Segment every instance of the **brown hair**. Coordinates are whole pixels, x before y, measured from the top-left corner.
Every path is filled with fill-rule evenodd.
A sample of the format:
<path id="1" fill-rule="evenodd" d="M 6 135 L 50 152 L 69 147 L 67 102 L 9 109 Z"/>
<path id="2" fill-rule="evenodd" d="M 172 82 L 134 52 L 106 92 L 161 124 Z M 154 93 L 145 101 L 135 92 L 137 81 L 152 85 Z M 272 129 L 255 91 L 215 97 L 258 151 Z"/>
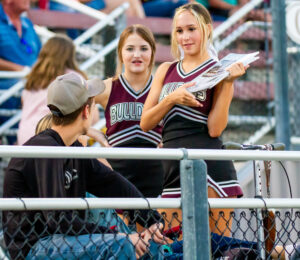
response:
<path id="1" fill-rule="evenodd" d="M 135 34 L 139 35 L 142 38 L 150 45 L 152 51 L 150 64 L 149 69 L 149 73 L 151 73 L 153 65 L 154 65 L 154 58 L 156 50 L 155 40 L 153 35 L 151 31 L 145 26 L 140 24 L 135 24 L 128 27 L 121 33 L 117 49 L 118 59 L 118 63 L 116 71 L 114 78 L 116 79 L 122 72 L 123 63 L 122 54 L 122 49 L 126 40 L 130 35 Z"/>
<path id="2" fill-rule="evenodd" d="M 80 108 L 73 112 L 67 115 L 63 116 L 58 116 L 54 114 L 52 114 L 52 122 L 54 125 L 58 125 L 65 126 L 71 124 L 76 120 L 79 115 L 88 104 L 90 110 L 94 97 L 90 97 L 92 98 L 88 98 L 84 105 L 83 104 Z M 48 105 L 50 110 L 59 111 L 59 109 L 52 105 Z"/>
<path id="3" fill-rule="evenodd" d="M 176 11 L 173 20 L 171 43 L 171 50 L 172 54 L 175 58 L 180 59 L 180 53 L 176 38 L 176 21 L 179 15 L 183 13 L 185 11 L 189 11 L 195 18 L 202 32 L 203 38 L 201 51 L 202 53 L 205 49 L 208 41 L 212 41 L 212 30 L 211 32 L 211 33 L 209 32 L 206 25 L 211 25 L 212 25 L 212 19 L 209 12 L 208 11 L 204 6 L 198 3 L 192 2 L 194 3 L 189 3 L 182 6 L 176 9 Z"/>
<path id="4" fill-rule="evenodd" d="M 79 68 L 75 60 L 75 47 L 71 39 L 64 35 L 56 35 L 48 40 L 43 46 L 41 50 L 37 61 L 33 67 L 30 73 L 27 77 L 27 81 L 24 89 L 31 90 L 36 90 L 43 89 L 47 88 L 50 83 L 58 76 L 66 73 L 66 69 L 70 69 L 75 71 L 81 74 L 86 79 L 86 75 Z"/>

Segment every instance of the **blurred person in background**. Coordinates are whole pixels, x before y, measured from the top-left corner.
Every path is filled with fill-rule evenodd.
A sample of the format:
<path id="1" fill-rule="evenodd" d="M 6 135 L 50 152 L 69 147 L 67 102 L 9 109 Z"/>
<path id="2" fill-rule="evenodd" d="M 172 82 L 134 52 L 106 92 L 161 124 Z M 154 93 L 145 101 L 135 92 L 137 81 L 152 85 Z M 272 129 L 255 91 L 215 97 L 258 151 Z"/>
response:
<path id="1" fill-rule="evenodd" d="M 189 2 L 191 2 L 191 0 L 141 0 L 146 16 L 153 17 L 169 17 L 169 18 L 173 17 L 176 8 L 177 8 Z"/>
<path id="2" fill-rule="evenodd" d="M 156 126 L 146 134 L 140 129 L 140 119 L 144 103 L 151 87 L 153 77 L 151 73 L 154 63 L 154 58 L 156 49 L 154 37 L 151 31 L 146 27 L 142 25 L 131 25 L 124 30 L 121 34 L 117 49 L 118 57 L 118 65 L 115 77 L 106 79 L 104 83 L 106 87 L 104 92 L 94 98 L 105 110 L 106 125 L 107 129 L 106 134 L 108 140 L 105 146 L 122 147 L 155 148 L 161 143 L 161 126 Z M 163 170 L 161 160 L 140 160 L 118 159 L 107 159 L 113 169 L 120 173 L 137 187 L 145 197 L 157 197 L 162 194 L 163 176 Z"/>
<path id="3" fill-rule="evenodd" d="M 35 128 L 39 120 L 44 116 L 50 112 L 47 106 L 47 89 L 49 84 L 58 76 L 72 71 L 78 73 L 86 79 L 86 76 L 84 72 L 80 70 L 75 59 L 75 47 L 72 41 L 68 36 L 62 35 L 56 35 L 48 40 L 43 46 L 37 61 L 33 67 L 30 73 L 27 77 L 27 81 L 21 97 L 22 103 L 22 113 L 17 136 L 17 141 L 20 146 L 35 134 Z M 94 122 L 99 121 L 99 113 L 96 107 L 96 112 Z"/>
<path id="4" fill-rule="evenodd" d="M 204 5 L 209 11 L 214 21 L 224 21 L 233 14 L 250 1 L 251 0 L 195 0 L 199 3 Z M 247 20 L 252 20 L 256 21 L 257 20 L 262 21 L 266 20 L 268 22 L 272 21 L 271 20 L 271 14 L 269 13 L 264 13 L 263 7 L 262 5 L 258 7 L 249 12 L 244 19 Z M 269 4 L 268 0 L 266 3 Z"/>
<path id="5" fill-rule="evenodd" d="M 41 46 L 40 40 L 34 29 L 33 25 L 29 19 L 22 15 L 25 12 L 30 8 L 30 0 L 0 0 L 0 71 L 22 71 L 27 66 L 32 66 L 37 59 Z M 6 108 L 15 109 L 20 107 L 20 99 L 13 97 L 0 106 L 0 108 Z M 0 90 L 6 90 L 18 82 L 18 79 L 0 79 Z M 9 118 L 1 116 L 0 119 L 0 125 Z M 15 138 L 9 138 L 9 142 L 11 143 L 15 142 Z"/>
<path id="6" fill-rule="evenodd" d="M 203 4 L 209 11 L 214 21 L 223 21 L 225 20 L 235 12 L 243 5 L 239 3 L 239 0 L 197 0 L 197 2 Z"/>

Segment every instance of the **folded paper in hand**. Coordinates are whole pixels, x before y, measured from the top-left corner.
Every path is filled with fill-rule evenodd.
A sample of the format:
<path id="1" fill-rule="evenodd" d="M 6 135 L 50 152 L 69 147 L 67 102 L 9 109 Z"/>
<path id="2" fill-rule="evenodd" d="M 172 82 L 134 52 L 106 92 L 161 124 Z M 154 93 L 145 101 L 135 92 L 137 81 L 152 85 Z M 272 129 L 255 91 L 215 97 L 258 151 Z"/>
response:
<path id="1" fill-rule="evenodd" d="M 228 69 L 232 64 L 240 62 L 245 66 L 259 59 L 259 55 L 258 57 L 259 52 L 253 52 L 255 53 L 245 54 L 239 54 L 231 53 L 229 54 L 219 61 L 211 68 L 191 81 L 197 83 L 193 86 L 186 89 L 197 97 L 197 92 L 200 91 L 207 89 L 213 88 L 215 86 L 224 79 L 229 76 L 229 72 L 225 69 Z"/>

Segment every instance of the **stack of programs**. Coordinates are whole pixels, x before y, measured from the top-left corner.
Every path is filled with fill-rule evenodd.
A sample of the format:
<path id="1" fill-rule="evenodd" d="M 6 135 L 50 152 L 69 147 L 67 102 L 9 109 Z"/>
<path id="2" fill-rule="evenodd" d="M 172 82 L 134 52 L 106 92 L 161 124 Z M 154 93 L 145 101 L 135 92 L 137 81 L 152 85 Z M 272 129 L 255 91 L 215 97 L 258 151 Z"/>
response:
<path id="1" fill-rule="evenodd" d="M 255 53 L 245 54 L 239 54 L 231 53 L 229 54 L 219 61 L 211 68 L 207 71 L 197 77 L 192 81 L 190 82 L 194 82 L 197 83 L 193 86 L 188 88 L 187 90 L 194 94 L 197 98 L 197 92 L 207 89 L 213 88 L 215 86 L 224 79 L 229 76 L 229 72 L 227 70 L 232 64 L 240 62 L 245 66 L 259 59 L 259 55 L 258 57 L 259 52 L 253 52 Z"/>

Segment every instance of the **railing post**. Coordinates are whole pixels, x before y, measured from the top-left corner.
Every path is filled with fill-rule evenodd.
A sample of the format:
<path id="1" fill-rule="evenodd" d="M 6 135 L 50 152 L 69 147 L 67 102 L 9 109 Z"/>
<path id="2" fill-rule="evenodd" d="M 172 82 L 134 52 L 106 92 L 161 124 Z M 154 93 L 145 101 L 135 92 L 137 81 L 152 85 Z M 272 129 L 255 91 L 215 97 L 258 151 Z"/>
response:
<path id="1" fill-rule="evenodd" d="M 110 53 L 105 56 L 104 67 L 104 76 L 105 78 L 112 77 L 114 76 L 116 68 L 116 51 L 111 51 Z M 116 31 L 115 26 L 107 25 L 103 31 L 103 42 L 104 46 L 112 41 L 117 37 L 116 35 Z"/>
<path id="2" fill-rule="evenodd" d="M 286 145 L 286 150 L 290 150 L 290 131 L 289 108 L 288 85 L 288 68 L 286 30 L 285 1 L 271 1 L 273 32 L 273 55 L 274 63 L 273 61 L 274 78 L 275 100 L 276 129 L 275 127 L 276 141 L 278 142 L 282 142 Z"/>
<path id="3" fill-rule="evenodd" d="M 180 172 L 182 200 L 183 230 L 183 247 L 184 259 L 195 260 L 205 260 L 210 259 L 210 235 L 209 231 L 208 208 L 207 180 L 206 176 L 207 172 L 206 163 L 202 160 L 191 160 L 183 159 L 180 163 Z"/>

